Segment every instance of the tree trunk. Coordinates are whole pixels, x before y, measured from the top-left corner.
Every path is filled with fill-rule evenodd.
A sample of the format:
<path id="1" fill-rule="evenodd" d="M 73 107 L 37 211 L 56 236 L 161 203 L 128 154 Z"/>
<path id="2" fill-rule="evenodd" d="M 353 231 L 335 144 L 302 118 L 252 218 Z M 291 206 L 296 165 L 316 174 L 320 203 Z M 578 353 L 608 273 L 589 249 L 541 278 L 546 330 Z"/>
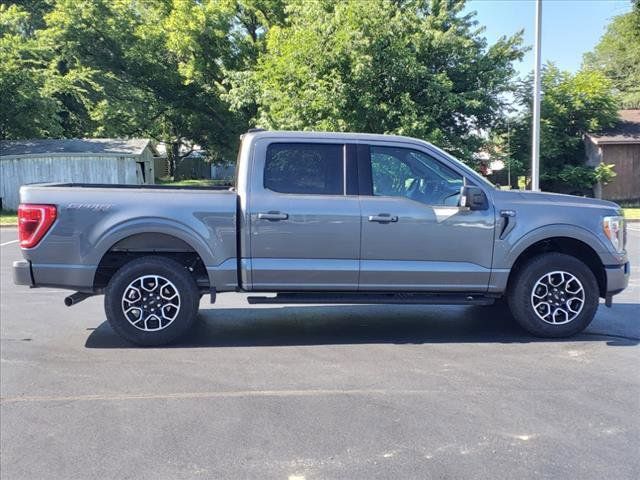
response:
<path id="1" fill-rule="evenodd" d="M 179 158 L 180 152 L 180 142 L 176 141 L 171 142 L 169 152 L 168 150 L 169 172 L 169 176 L 175 179 L 176 169 Z"/>

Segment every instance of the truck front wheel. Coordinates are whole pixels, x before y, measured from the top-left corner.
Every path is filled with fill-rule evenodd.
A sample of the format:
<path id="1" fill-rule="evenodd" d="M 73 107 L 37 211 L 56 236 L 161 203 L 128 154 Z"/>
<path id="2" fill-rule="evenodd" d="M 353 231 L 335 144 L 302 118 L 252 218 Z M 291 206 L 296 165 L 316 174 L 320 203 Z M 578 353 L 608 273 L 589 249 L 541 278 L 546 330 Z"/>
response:
<path id="1" fill-rule="evenodd" d="M 555 252 L 542 254 L 531 259 L 517 272 L 509 284 L 508 301 L 511 312 L 521 326 L 535 336 L 551 338 L 571 336 L 582 331 L 591 323 L 599 304 L 599 288 L 594 274 L 584 263 L 572 256 Z"/>
<path id="2" fill-rule="evenodd" d="M 192 327 L 196 319 L 199 302 L 199 292 L 192 276 L 184 266 L 174 260 L 163 257 L 148 256 L 131 261 L 120 268 L 110 280 L 105 292 L 105 313 L 110 324 L 114 331 L 127 340 L 138 345 L 147 346 L 163 345 L 176 340 Z"/>

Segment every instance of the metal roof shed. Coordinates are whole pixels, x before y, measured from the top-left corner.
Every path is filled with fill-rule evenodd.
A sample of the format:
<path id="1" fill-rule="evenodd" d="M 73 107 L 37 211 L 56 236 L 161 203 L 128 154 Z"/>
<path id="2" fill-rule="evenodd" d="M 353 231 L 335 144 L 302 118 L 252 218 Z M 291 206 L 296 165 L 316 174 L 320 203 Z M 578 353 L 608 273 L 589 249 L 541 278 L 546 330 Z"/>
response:
<path id="1" fill-rule="evenodd" d="M 154 159 L 155 151 L 149 139 L 43 139 L 36 140 L 0 141 L 0 204 L 2 208 L 15 210 L 19 203 L 19 189 L 21 185 L 32 183 L 53 182 L 129 184 L 154 184 Z"/>

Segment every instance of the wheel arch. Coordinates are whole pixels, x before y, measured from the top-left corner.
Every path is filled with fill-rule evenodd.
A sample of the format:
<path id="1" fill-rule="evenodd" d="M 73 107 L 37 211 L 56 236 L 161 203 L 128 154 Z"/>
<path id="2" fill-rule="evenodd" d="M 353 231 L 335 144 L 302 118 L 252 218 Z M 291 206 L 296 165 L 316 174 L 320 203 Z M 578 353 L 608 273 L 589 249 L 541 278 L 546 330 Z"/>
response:
<path id="1" fill-rule="evenodd" d="M 213 254 L 206 244 L 197 237 L 174 227 L 151 228 L 143 225 L 137 225 L 133 228 L 120 229 L 115 233 L 101 240 L 96 270 L 94 276 L 93 286 L 94 290 L 99 290 L 105 287 L 115 272 L 123 265 L 134 259 L 146 256 L 162 256 L 176 260 L 190 270 L 198 284 L 204 288 L 208 288 L 211 283 L 205 266 L 213 261 Z"/>
<path id="2" fill-rule="evenodd" d="M 546 253 L 556 252 L 571 256 L 579 260 L 583 263 L 591 270 L 595 277 L 598 284 L 599 296 L 604 297 L 606 293 L 606 273 L 604 265 L 599 254 L 590 244 L 585 242 L 584 239 L 579 239 L 572 236 L 549 236 L 529 243 L 519 250 L 519 252 L 512 262 L 507 283 L 507 289 L 511 288 L 511 283 L 521 269 L 526 265 L 528 261 L 537 256 Z"/>
<path id="3" fill-rule="evenodd" d="M 207 265 L 216 264 L 215 253 L 205 239 L 207 232 L 199 232 L 187 225 L 167 218 L 143 217 L 129 220 L 113 225 L 92 241 L 95 264 L 119 241 L 137 234 L 167 235 L 181 240 L 192 248 L 202 259 Z"/>

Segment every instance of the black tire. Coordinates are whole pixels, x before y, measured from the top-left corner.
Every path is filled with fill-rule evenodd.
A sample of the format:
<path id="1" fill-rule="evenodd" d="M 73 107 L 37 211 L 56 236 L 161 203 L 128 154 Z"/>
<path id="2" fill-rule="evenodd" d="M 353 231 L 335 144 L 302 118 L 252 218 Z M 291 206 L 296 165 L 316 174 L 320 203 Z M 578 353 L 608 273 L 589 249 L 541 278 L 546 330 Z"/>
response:
<path id="1" fill-rule="evenodd" d="M 192 327 L 196 319 L 199 305 L 199 293 L 196 283 L 187 269 L 179 263 L 166 257 L 148 256 L 131 261 L 120 268 L 112 277 L 105 291 L 105 312 L 110 325 L 121 337 L 135 344 L 143 346 L 155 346 L 168 344 L 178 339 Z M 153 319 L 153 313 L 140 307 L 140 314 L 145 317 L 138 328 L 124 315 L 123 304 L 130 301 L 122 298 L 132 283 L 145 276 L 158 276 L 155 293 L 151 294 L 139 288 L 136 289 L 151 297 L 164 291 L 161 282 L 168 281 L 165 285 L 170 288 L 164 292 L 177 292 L 178 296 L 171 301 L 178 304 L 177 308 L 158 296 L 158 302 L 164 302 L 161 309 L 147 300 L 143 308 L 162 310 L 162 318 Z M 174 317 L 170 320 L 164 319 L 165 308 Z M 151 277 L 147 286 L 154 286 Z M 141 329 L 150 327 L 151 331 Z M 140 282 L 134 285 L 141 286 Z"/>
<path id="2" fill-rule="evenodd" d="M 559 338 L 571 336 L 584 330 L 592 321 L 599 304 L 599 289 L 597 281 L 592 271 L 582 262 L 574 257 L 559 253 L 545 253 L 533 258 L 523 265 L 510 281 L 507 296 L 510 310 L 518 323 L 526 330 L 535 336 L 549 338 Z M 564 321 L 565 315 L 561 312 L 552 320 L 548 315 L 546 321 L 539 317 L 532 304 L 532 296 L 533 290 L 539 280 L 546 275 L 557 271 L 567 273 L 574 276 L 582 286 L 584 294 L 584 302 L 581 309 L 577 309 L 579 304 L 572 304 L 574 310 L 580 312 L 566 323 L 553 324 L 548 322 L 553 320 Z M 547 312 L 555 311 L 557 306 L 573 315 L 567 308 L 567 303 L 561 303 L 563 298 L 571 298 L 572 294 L 563 294 L 560 286 L 560 299 L 553 298 L 554 292 L 545 293 L 545 298 L 558 303 L 539 306 L 542 317 Z M 545 286 L 536 292 L 547 292 Z M 575 282 L 569 290 L 577 290 Z"/>

